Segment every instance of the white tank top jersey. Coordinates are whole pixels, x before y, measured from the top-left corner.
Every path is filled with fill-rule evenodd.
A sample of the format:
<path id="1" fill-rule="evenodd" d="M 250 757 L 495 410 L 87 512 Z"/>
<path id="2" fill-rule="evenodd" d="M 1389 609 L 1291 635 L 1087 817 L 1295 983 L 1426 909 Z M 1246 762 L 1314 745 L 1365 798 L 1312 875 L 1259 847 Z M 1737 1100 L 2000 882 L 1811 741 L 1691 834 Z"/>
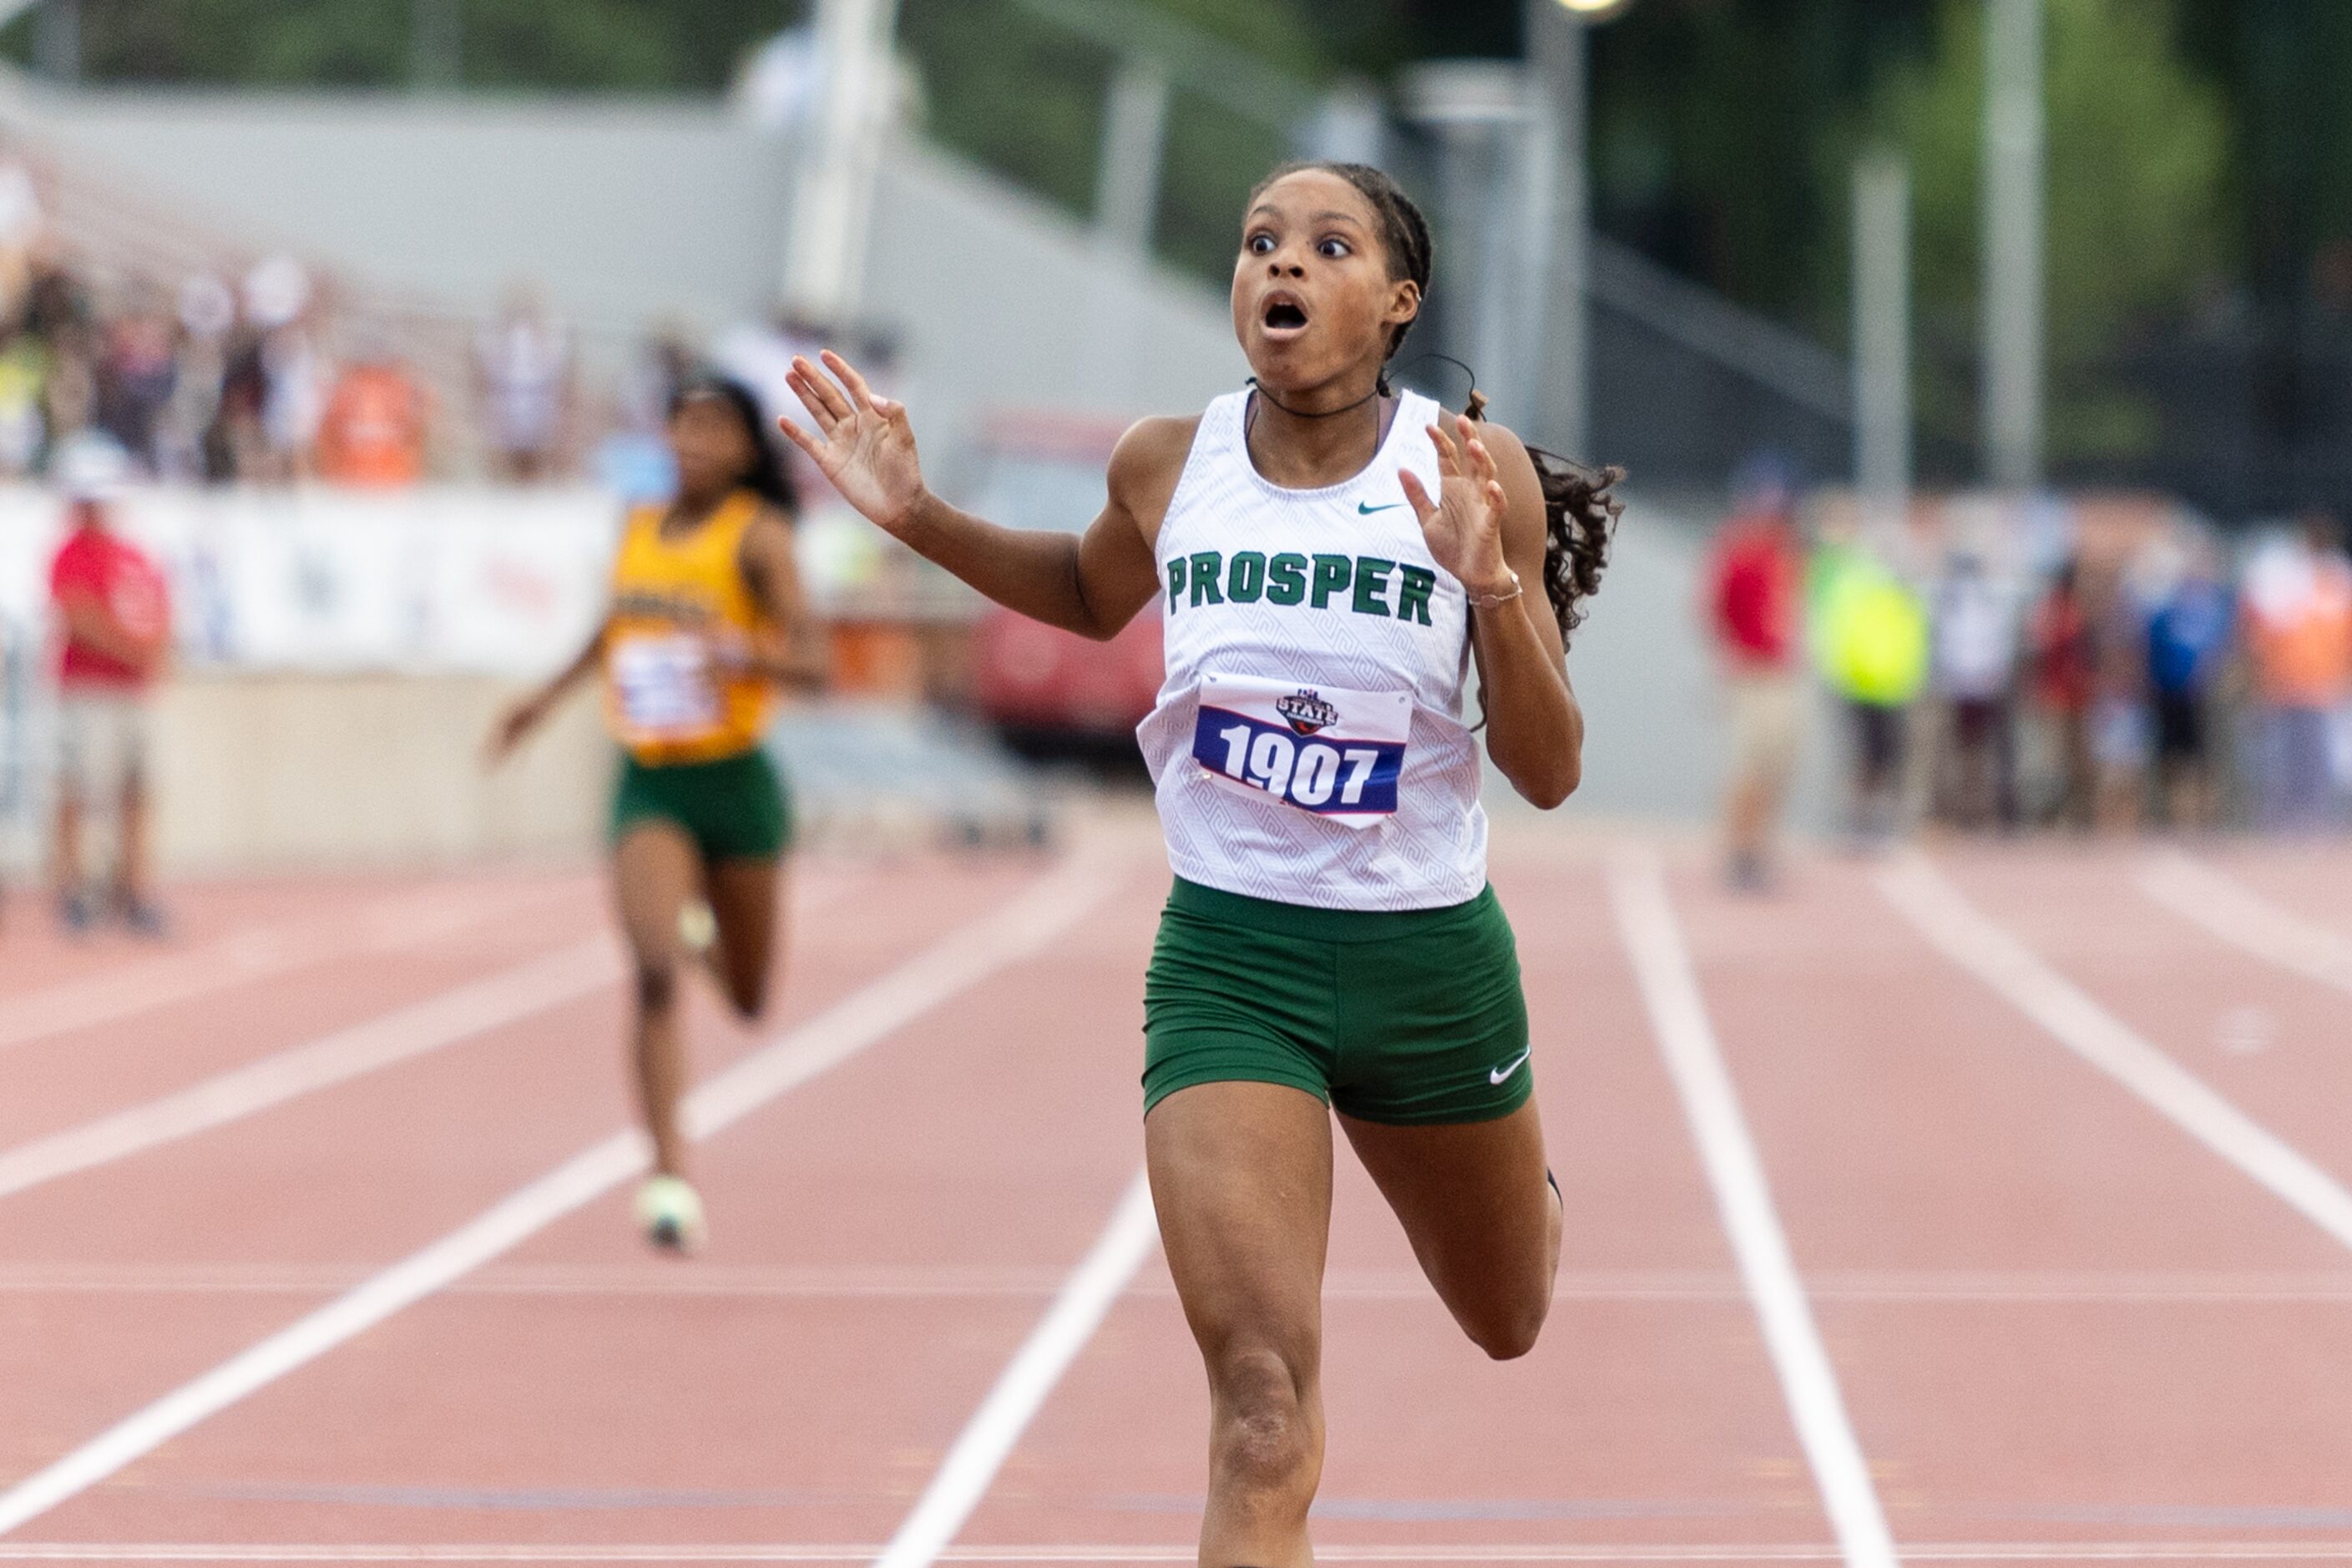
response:
<path id="1" fill-rule="evenodd" d="M 1476 739 L 1462 721 L 1470 658 L 1468 607 L 1462 583 L 1435 563 L 1398 476 L 1409 468 L 1433 496 L 1440 486 L 1436 451 L 1425 430 L 1441 413 L 1433 399 L 1406 393 L 1371 463 L 1350 480 L 1299 491 L 1275 486 L 1255 470 L 1245 447 L 1246 390 L 1218 397 L 1206 409 L 1158 536 L 1167 675 L 1153 711 L 1139 728 L 1173 870 L 1187 880 L 1245 896 L 1320 908 L 1392 911 L 1446 907 L 1475 898 L 1486 884 L 1486 837 Z"/>

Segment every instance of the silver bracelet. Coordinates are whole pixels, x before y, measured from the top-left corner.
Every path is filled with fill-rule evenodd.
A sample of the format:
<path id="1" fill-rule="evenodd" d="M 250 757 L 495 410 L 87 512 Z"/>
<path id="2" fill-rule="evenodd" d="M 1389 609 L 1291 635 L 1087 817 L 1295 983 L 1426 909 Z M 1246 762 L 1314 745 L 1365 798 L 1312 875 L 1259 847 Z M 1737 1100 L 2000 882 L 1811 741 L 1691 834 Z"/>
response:
<path id="1" fill-rule="evenodd" d="M 1524 584 L 1516 571 L 1508 571 L 1512 586 L 1509 592 L 1502 594 L 1470 595 L 1468 602 L 1474 609 L 1492 611 L 1520 597 L 1524 591 Z"/>

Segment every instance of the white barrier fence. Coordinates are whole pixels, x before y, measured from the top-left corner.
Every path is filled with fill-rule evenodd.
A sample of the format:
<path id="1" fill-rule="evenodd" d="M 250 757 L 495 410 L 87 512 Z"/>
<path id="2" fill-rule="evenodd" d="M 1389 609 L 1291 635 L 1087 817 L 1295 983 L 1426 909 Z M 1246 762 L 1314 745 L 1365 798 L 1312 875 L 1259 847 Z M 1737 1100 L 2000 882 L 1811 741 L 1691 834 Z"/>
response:
<path id="1" fill-rule="evenodd" d="M 310 488 L 285 490 L 149 489 L 127 491 L 112 507 L 117 528 L 151 552 L 170 581 L 178 657 L 183 665 L 268 671 L 453 673 L 527 676 L 551 669 L 579 647 L 601 612 L 620 508 L 602 490 L 425 487 L 383 496 Z M 63 504 L 53 492 L 16 486 L 0 489 L 0 610 L 16 649 L 37 647 L 46 640 L 48 563 L 64 532 Z"/>

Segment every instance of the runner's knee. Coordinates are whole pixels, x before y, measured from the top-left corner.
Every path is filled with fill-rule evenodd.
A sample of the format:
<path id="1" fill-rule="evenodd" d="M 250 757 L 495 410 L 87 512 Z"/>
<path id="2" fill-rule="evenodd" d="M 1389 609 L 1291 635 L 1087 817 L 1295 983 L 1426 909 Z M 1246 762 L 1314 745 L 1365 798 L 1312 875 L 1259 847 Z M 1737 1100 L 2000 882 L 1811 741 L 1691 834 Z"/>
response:
<path id="1" fill-rule="evenodd" d="M 1249 1491 L 1281 1491 L 1293 1489 L 1316 1470 L 1315 1436 L 1303 1393 L 1304 1369 L 1275 1349 L 1260 1348 L 1222 1355 L 1212 1370 L 1218 1409 L 1218 1428 L 1215 1437 L 1217 1468 L 1225 1479 Z"/>
<path id="2" fill-rule="evenodd" d="M 1528 1354 L 1535 1347 L 1549 1313 L 1549 1291 L 1540 1289 L 1513 1293 L 1478 1311 L 1463 1315 L 1462 1325 L 1468 1337 L 1491 1358 L 1497 1361 L 1514 1360 Z"/>

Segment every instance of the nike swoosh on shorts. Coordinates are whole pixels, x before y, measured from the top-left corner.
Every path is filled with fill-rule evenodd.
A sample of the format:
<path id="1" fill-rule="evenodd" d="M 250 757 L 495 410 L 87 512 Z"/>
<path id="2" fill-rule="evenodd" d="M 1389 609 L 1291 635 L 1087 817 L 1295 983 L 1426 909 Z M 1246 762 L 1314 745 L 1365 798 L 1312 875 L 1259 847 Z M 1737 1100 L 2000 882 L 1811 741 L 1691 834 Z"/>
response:
<path id="1" fill-rule="evenodd" d="M 1502 1068 L 1490 1069 L 1490 1085 L 1500 1086 L 1530 1058 L 1532 1049 L 1531 1046 Z"/>

